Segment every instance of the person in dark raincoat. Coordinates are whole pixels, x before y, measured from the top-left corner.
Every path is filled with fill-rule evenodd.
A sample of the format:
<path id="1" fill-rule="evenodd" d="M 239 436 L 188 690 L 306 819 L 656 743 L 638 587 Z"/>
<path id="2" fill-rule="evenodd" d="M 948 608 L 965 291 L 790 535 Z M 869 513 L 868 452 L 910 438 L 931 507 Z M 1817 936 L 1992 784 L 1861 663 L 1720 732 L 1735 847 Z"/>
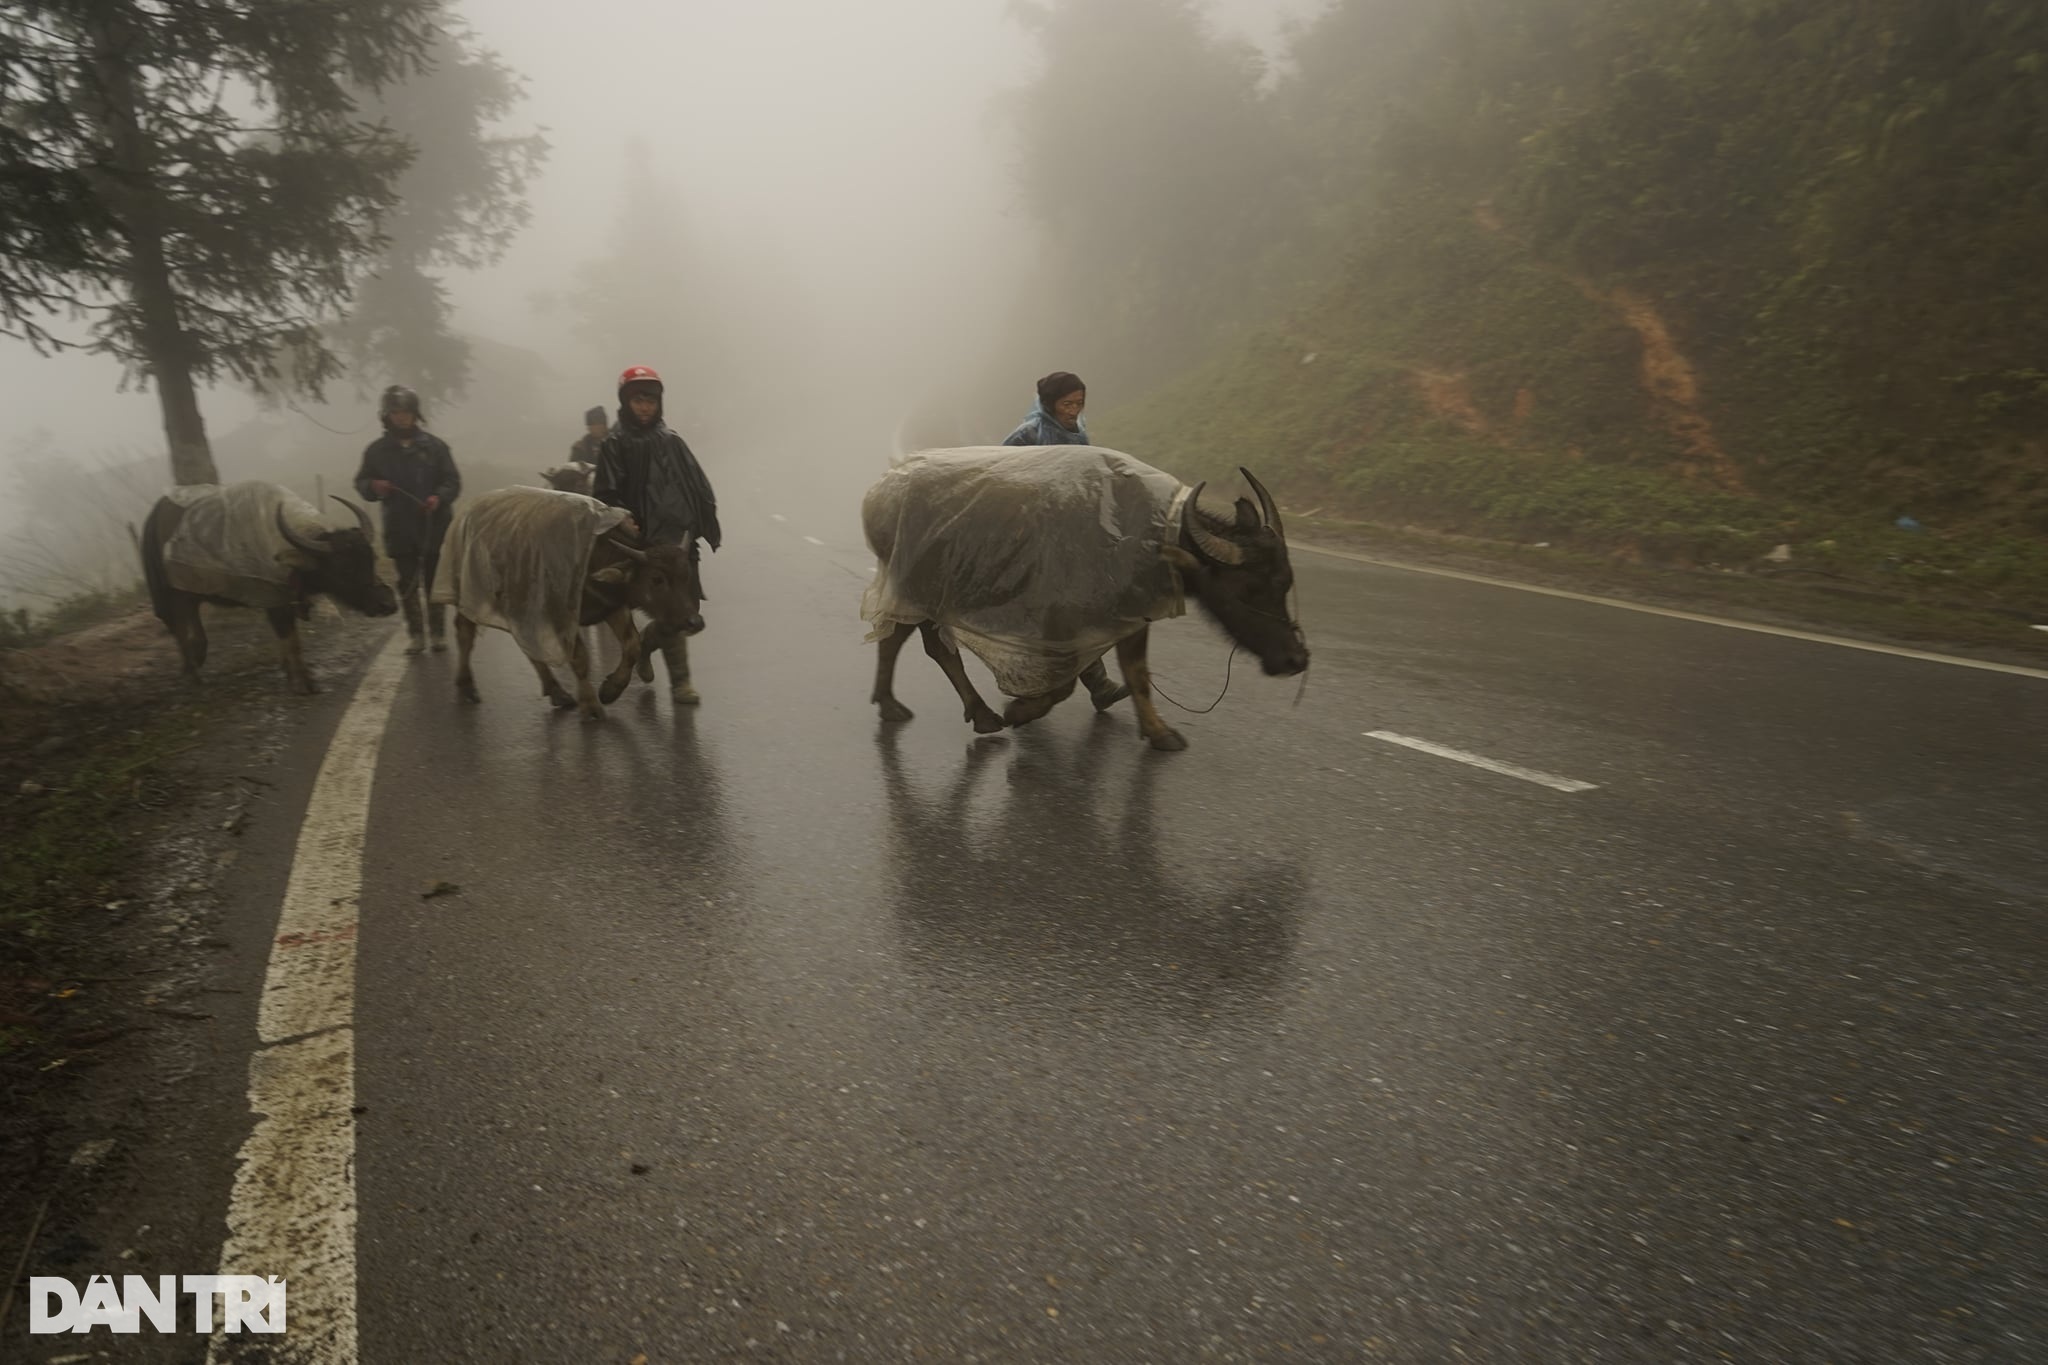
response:
<path id="1" fill-rule="evenodd" d="M 1061 371 L 1047 375 L 1037 382 L 1037 401 L 1022 423 L 1001 443 L 1006 446 L 1092 445 L 1082 417 L 1086 401 L 1086 386 L 1076 374 Z M 1102 711 L 1129 695 L 1129 686 L 1113 682 L 1100 658 L 1083 669 L 1078 680 L 1087 687 L 1097 711 Z"/>
<path id="2" fill-rule="evenodd" d="M 1001 444 L 1009 446 L 1092 445 L 1082 415 L 1086 402 L 1086 389 L 1079 377 L 1069 372 L 1055 372 L 1037 381 L 1037 402 L 1023 420 Z"/>
<path id="3" fill-rule="evenodd" d="M 631 518 L 626 529 L 649 545 L 681 545 L 692 535 L 716 552 L 721 540 L 715 497 L 708 479 L 686 442 L 663 419 L 663 381 L 650 367 L 632 366 L 619 377 L 619 417 L 600 447 L 591 495 L 607 505 L 623 508 Z M 690 683 L 686 643 L 680 635 L 652 638 L 651 630 L 643 639 L 644 652 L 637 668 L 643 681 L 652 682 L 652 653 L 661 652 L 667 668 L 672 700 L 679 705 L 694 705 L 701 699 Z"/>
<path id="4" fill-rule="evenodd" d="M 569 454 L 569 461 L 596 465 L 600 450 L 608 432 L 607 413 L 602 407 L 593 407 L 585 413 L 586 434 L 572 444 Z"/>
<path id="5" fill-rule="evenodd" d="M 421 596 L 431 596 L 441 545 L 452 516 L 452 508 L 462 484 L 449 445 L 424 428 L 420 400 L 413 390 L 394 384 L 384 391 L 379 405 L 384 434 L 366 448 L 354 484 L 362 498 L 383 503 L 383 543 L 398 573 L 397 591 L 410 637 L 407 653 L 418 654 L 425 648 Z M 427 609 L 434 652 L 446 650 L 445 605 L 433 604 Z"/>

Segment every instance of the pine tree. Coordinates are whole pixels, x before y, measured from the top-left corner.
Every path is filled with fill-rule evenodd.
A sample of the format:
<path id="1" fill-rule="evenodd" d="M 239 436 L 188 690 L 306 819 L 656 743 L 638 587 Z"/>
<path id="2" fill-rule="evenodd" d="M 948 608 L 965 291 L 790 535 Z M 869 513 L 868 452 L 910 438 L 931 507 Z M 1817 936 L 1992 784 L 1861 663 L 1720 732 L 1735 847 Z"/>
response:
<path id="1" fill-rule="evenodd" d="M 430 409 L 467 391 L 470 374 L 471 344 L 453 330 L 442 272 L 494 264 L 529 217 L 522 192 L 548 151 L 541 134 L 507 135 L 494 127 L 523 97 L 523 81 L 493 53 L 480 48 L 450 20 L 431 43 L 429 72 L 381 92 L 366 92 L 364 104 L 416 148 L 417 156 L 398 180 L 398 201 L 382 222 L 387 245 L 356 291 L 350 315 L 334 329 L 336 344 L 367 379 L 359 388 L 377 388 L 387 379 L 404 383 L 419 393 Z"/>
<path id="2" fill-rule="evenodd" d="M 294 387 L 315 394 L 340 368 L 318 325 L 346 301 L 355 272 L 385 244 L 379 228 L 415 151 L 401 136 L 362 113 L 355 92 L 383 90 L 421 72 L 438 33 L 436 0 L 220 0 L 167 6 L 139 0 L 17 0 L 0 11 L 0 187 L 8 194 L 0 222 L 0 329 L 45 351 L 77 347 L 113 356 L 160 395 L 174 480 L 194 484 L 218 479 L 197 397 L 199 384 L 226 377 L 262 388 Z M 66 317 L 91 323 L 85 338 L 61 330 Z"/>

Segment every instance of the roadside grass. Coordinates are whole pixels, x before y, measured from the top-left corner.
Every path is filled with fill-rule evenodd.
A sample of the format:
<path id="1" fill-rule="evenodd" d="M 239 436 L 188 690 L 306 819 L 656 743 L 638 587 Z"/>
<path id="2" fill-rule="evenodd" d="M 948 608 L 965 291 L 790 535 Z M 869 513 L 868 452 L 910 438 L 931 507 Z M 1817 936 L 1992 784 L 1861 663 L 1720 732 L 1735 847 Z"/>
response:
<path id="1" fill-rule="evenodd" d="M 1665 469 L 1602 464 L 1536 449 L 1503 449 L 1437 423 L 1331 455 L 1327 447 L 1295 446 L 1220 422 L 1184 432 L 1156 411 L 1103 422 L 1109 442 L 1191 479 L 1230 480 L 1241 463 L 1270 485 L 1294 534 L 1436 557 L 1451 553 L 1506 576 L 1648 594 L 1662 601 L 1715 604 L 1792 623 L 1876 633 L 1906 642 L 1995 648 L 2048 659 L 2048 608 L 2048 541 L 1994 524 L 1904 530 L 1862 509 L 1816 507 L 1704 489 Z"/>
<path id="2" fill-rule="evenodd" d="M 170 638 L 134 593 L 83 594 L 28 622 L 27 638 L 0 649 L 0 1062 L 12 1063 L 43 1044 L 43 1026 L 54 1016 L 48 991 L 79 961 L 98 926 L 121 919 L 106 906 L 138 894 L 131 884 L 146 848 L 148 817 L 173 805 L 178 793 L 170 762 L 196 743 L 232 702 L 239 678 L 270 673 L 275 652 L 266 626 L 252 613 L 223 613 L 209 619 L 215 642 L 208 687 L 196 691 L 181 677 Z"/>
<path id="3" fill-rule="evenodd" d="M 1230 481 L 1241 464 L 1265 480 L 1295 525 L 1313 514 L 1355 534 L 1483 559 L 1505 574 L 1538 572 L 1583 583 L 1608 583 L 1922 641 L 1995 646 L 2037 656 L 2048 650 L 2048 596 L 2048 530 L 2037 489 L 1991 456 L 1947 466 L 1946 481 L 1914 486 L 1884 451 L 1841 449 L 1854 436 L 1825 395 L 1785 381 L 1768 392 L 1770 421 L 1760 415 L 1765 396 L 1715 387 L 1726 376 L 1708 373 L 1680 413 L 1646 377 L 1646 344 L 1608 292 L 1481 223 L 1459 196 L 1433 191 L 1390 211 L 1388 230 L 1365 241 L 1332 288 L 1175 381 L 1090 414 L 1098 439 L 1189 480 Z M 1859 476 L 1818 480 L 1816 464 Z M 1925 526 L 1896 524 L 1909 511 Z"/>
<path id="4" fill-rule="evenodd" d="M 64 599 L 39 614 L 22 606 L 0 613 L 0 650 L 29 647 L 75 631 L 116 619 L 147 603 L 146 589 L 139 582 L 127 588 L 83 592 Z"/>
<path id="5" fill-rule="evenodd" d="M 110 727 L 81 741 L 65 762 L 43 758 L 30 765 L 36 776 L 21 778 L 22 763 L 9 763 L 9 790 L 0 797 L 0 970 L 0 1059 L 41 1042 L 36 1003 L 24 985 L 60 972 L 65 943 L 111 903 L 132 891 L 123 883 L 137 855 L 137 816 L 163 806 L 171 797 L 161 774 L 164 763 L 192 745 L 201 717 L 196 707 L 167 705 L 145 715 L 123 714 L 124 728 Z"/>
<path id="6" fill-rule="evenodd" d="M 0 840 L 7 850 L 0 862 L 0 947 L 12 943 L 34 945 L 47 937 L 51 917 L 80 899 L 113 894 L 113 882 L 129 852 L 121 830 L 122 819 L 142 806 L 159 764 L 191 744 L 196 711 L 176 707 L 151 719 L 144 728 L 109 736 L 85 750 L 74 763 L 41 779 L 27 779 L 0 807 Z"/>

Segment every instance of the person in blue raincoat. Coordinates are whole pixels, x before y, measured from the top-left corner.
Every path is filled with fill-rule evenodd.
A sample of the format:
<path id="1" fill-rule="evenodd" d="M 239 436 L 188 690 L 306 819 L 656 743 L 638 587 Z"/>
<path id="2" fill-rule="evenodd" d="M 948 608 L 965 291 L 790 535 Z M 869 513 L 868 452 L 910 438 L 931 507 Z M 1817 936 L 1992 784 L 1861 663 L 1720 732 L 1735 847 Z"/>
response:
<path id="1" fill-rule="evenodd" d="M 1092 445 L 1082 416 L 1086 402 L 1086 387 L 1077 375 L 1069 372 L 1053 372 L 1037 382 L 1037 401 L 1023 421 L 1001 444 L 1008 446 Z"/>
<path id="2" fill-rule="evenodd" d="M 1037 402 L 1021 424 L 1001 444 L 1024 447 L 1092 444 L 1082 416 L 1086 402 L 1086 386 L 1074 373 L 1061 371 L 1047 375 L 1037 382 Z M 1097 711 L 1104 711 L 1129 694 L 1129 687 L 1112 681 L 1099 657 L 1081 672 L 1078 679 L 1088 690 Z"/>

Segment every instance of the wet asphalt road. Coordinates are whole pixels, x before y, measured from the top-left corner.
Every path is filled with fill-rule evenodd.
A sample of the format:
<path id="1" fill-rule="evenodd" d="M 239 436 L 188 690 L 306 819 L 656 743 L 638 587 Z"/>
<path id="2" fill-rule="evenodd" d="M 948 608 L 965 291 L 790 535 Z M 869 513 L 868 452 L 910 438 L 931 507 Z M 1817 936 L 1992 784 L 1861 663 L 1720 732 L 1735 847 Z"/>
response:
<path id="1" fill-rule="evenodd" d="M 1305 698 L 1245 664 L 1213 715 L 1173 718 L 1193 747 L 1174 756 L 1143 748 L 1126 704 L 1104 719 L 1071 702 L 1028 730 L 975 742 L 936 667 L 907 649 L 898 684 L 917 721 L 879 726 L 856 602 L 869 565 L 852 518 L 769 520 L 767 502 L 734 508 L 693 657 L 704 706 L 691 715 L 639 685 L 597 726 L 550 711 L 508 637 L 480 645 L 481 709 L 455 704 L 450 659 L 427 657 L 393 712 L 371 817 L 358 994 L 361 1331 L 364 1361 L 1043 1360 L 2013 1360 L 2048 1356 L 2048 1124 L 2041 975 L 2048 887 L 2048 682 L 1833 648 L 1299 555 L 1313 670 Z M 1191 706 L 1216 695 L 1227 649 L 1193 617 L 1153 631 L 1163 685 Z M 1598 785 L 1569 794 L 1365 737 L 1382 729 Z"/>

